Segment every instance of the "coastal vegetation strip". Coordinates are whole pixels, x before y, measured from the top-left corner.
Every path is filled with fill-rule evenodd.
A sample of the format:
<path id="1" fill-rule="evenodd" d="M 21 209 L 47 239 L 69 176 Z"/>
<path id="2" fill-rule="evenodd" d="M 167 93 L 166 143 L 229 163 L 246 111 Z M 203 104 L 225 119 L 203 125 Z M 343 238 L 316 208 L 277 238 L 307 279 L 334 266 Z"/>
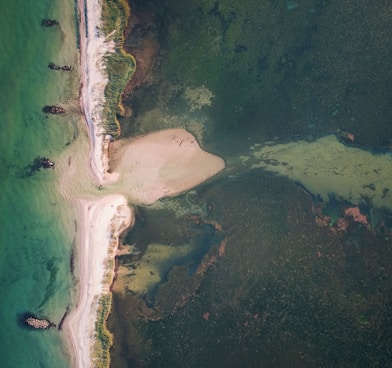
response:
<path id="1" fill-rule="evenodd" d="M 113 341 L 113 337 L 109 330 L 107 329 L 106 322 L 111 309 L 112 299 L 112 294 L 108 293 L 100 297 L 98 302 L 97 317 L 95 324 L 94 342 L 93 351 L 93 356 L 92 360 L 95 367 L 100 368 L 108 368 L 110 365 L 110 349 L 112 345 Z"/>
<path id="2" fill-rule="evenodd" d="M 133 225 L 133 213 L 130 208 L 126 204 L 126 199 L 120 196 L 117 200 L 119 202 L 114 213 L 109 222 L 109 235 L 107 239 L 107 253 L 104 262 L 104 273 L 101 279 L 102 293 L 96 296 L 94 303 L 95 313 L 94 335 L 91 360 L 92 360 L 94 367 L 99 367 L 106 368 L 110 367 L 110 351 L 113 341 L 113 337 L 107 327 L 106 322 L 111 310 L 112 300 L 111 286 L 113 282 L 115 270 L 115 263 L 114 259 L 119 245 L 119 239 L 120 235 L 124 230 Z"/>
<path id="3" fill-rule="evenodd" d="M 106 133 L 115 137 L 119 137 L 121 130 L 120 124 L 117 118 L 118 115 L 123 115 L 123 108 L 121 102 L 122 95 L 126 86 L 136 69 L 136 62 L 133 56 L 125 52 L 123 47 L 124 41 L 124 33 L 130 12 L 130 8 L 126 0 L 102 0 L 102 30 L 108 41 L 115 41 L 115 51 L 106 55 L 104 60 L 109 81 L 105 89 L 105 105 L 103 111 L 104 128 Z"/>

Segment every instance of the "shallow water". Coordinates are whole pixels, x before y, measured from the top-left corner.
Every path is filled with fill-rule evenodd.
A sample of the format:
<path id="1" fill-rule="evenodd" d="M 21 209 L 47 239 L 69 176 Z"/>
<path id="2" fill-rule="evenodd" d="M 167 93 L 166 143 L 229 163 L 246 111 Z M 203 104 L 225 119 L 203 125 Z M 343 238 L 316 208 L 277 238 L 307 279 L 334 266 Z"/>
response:
<path id="1" fill-rule="evenodd" d="M 28 166 L 39 156 L 46 156 L 56 161 L 60 154 L 76 137 L 75 122 L 78 111 L 75 99 L 75 88 L 78 78 L 77 73 L 61 73 L 49 70 L 47 66 L 50 61 L 60 65 L 77 63 L 77 55 L 74 13 L 74 3 L 70 0 L 66 2 L 44 0 L 39 2 L 19 0 L 2 5 L 0 15 L 0 107 L 2 122 L 0 153 L 1 206 L 0 285 L 2 292 L 0 307 L 2 341 L 0 345 L 1 367 L 68 367 L 68 354 L 61 335 L 57 329 L 49 331 L 31 331 L 22 327 L 19 322 L 20 314 L 28 311 L 47 318 L 58 324 L 71 301 L 71 286 L 70 259 L 73 245 L 72 232 L 72 218 L 69 206 L 59 194 L 59 172 L 55 170 L 39 170 L 29 174 Z M 63 117 L 46 117 L 41 110 L 45 104 L 66 104 L 68 113 Z M 42 18 L 53 18 L 59 20 L 60 26 L 49 28 L 41 27 Z"/>

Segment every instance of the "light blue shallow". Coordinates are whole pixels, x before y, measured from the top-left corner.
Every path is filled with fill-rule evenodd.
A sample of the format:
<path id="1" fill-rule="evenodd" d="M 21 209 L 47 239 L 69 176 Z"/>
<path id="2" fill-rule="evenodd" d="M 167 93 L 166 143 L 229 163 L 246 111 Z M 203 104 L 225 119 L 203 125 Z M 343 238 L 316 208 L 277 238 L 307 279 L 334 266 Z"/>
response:
<path id="1" fill-rule="evenodd" d="M 0 286 L 1 290 L 0 309 L 0 367 L 69 367 L 69 358 L 61 333 L 56 328 L 49 331 L 32 331 L 22 328 L 18 322 L 19 314 L 29 311 L 42 315 L 58 323 L 61 319 L 70 301 L 72 282 L 70 268 L 73 234 L 66 230 L 66 205 L 56 186 L 56 170 L 42 170 L 31 176 L 25 176 L 25 168 L 38 156 L 57 157 L 70 139 L 70 130 L 53 117 L 46 118 L 41 110 L 44 105 L 65 102 L 72 77 L 47 69 L 48 62 L 66 63 L 65 56 L 70 54 L 74 59 L 77 54 L 75 35 L 69 31 L 75 32 L 74 5 L 73 0 L 18 0 L 10 1 L 0 0 L 0 177 Z M 62 27 L 45 28 L 41 26 L 42 18 L 58 18 Z"/>

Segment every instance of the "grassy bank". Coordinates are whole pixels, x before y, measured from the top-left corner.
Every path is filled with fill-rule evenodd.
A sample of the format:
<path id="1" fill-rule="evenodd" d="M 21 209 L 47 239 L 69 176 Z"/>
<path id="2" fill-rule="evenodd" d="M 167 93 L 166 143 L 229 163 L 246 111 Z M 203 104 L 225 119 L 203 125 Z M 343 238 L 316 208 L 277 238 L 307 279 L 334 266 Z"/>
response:
<path id="1" fill-rule="evenodd" d="M 121 104 L 121 96 L 128 82 L 131 78 L 136 68 L 136 62 L 132 55 L 126 53 L 123 48 L 124 38 L 124 33 L 130 12 L 130 8 L 126 0 L 102 0 L 102 20 L 103 22 L 102 29 L 108 40 L 114 40 L 116 47 L 114 53 L 108 55 L 105 59 L 106 70 L 109 78 L 109 82 L 106 87 L 105 92 L 106 103 L 104 109 L 104 126 L 107 133 L 115 137 L 119 136 L 121 132 L 121 128 L 117 116 L 123 115 L 123 108 Z"/>

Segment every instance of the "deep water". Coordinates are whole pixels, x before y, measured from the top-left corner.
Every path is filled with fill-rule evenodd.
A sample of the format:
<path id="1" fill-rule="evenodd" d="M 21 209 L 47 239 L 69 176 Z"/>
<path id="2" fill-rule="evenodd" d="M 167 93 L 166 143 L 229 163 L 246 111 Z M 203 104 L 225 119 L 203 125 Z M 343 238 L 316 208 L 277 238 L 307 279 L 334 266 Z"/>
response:
<path id="1" fill-rule="evenodd" d="M 36 157 L 48 157 L 55 161 L 64 148 L 74 139 L 73 125 L 64 125 L 64 120 L 43 114 L 42 107 L 48 104 L 73 104 L 75 82 L 78 78 L 77 73 L 66 75 L 48 69 L 48 63 L 53 62 L 62 65 L 78 62 L 75 31 L 74 2 L 70 0 L 64 1 L 40 0 L 17 0 L 10 2 L 1 1 L 0 22 L 0 110 L 1 114 L 0 173 L 1 194 L 0 199 L 0 287 L 1 291 L 0 312 L 0 333 L 1 337 L 0 352 L 0 367 L 67 367 L 69 363 L 68 353 L 60 332 L 55 328 L 48 331 L 34 331 L 26 329 L 20 321 L 24 313 L 30 312 L 58 324 L 70 303 L 72 282 L 70 268 L 70 259 L 73 241 L 71 233 L 70 210 L 59 192 L 59 173 L 55 170 L 31 170 Z M 61 26 L 46 28 L 40 25 L 43 18 L 56 18 Z M 65 121 L 70 121 L 75 118 L 67 114 Z"/>

